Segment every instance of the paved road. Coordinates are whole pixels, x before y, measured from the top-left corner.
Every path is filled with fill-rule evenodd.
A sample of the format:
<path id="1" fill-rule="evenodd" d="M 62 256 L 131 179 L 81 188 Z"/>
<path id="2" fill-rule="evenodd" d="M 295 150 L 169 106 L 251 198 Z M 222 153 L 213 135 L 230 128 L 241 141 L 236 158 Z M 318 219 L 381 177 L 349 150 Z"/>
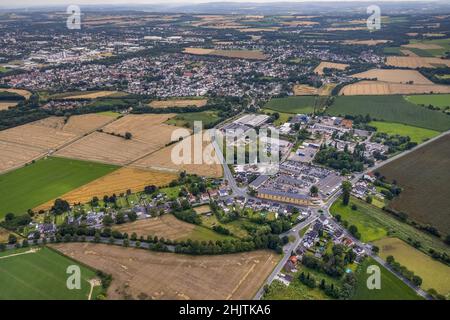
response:
<path id="1" fill-rule="evenodd" d="M 295 237 L 295 241 L 288 244 L 284 246 L 283 251 L 283 257 L 280 261 L 266 280 L 255 296 L 253 300 L 260 300 L 264 293 L 264 288 L 266 284 L 269 285 L 271 284 L 275 277 L 282 269 L 290 257 L 292 252 L 299 246 L 302 239 L 299 234 L 299 231 L 305 227 L 313 223 L 318 217 L 317 213 L 313 213 L 308 219 L 303 222 L 299 223 L 290 230 L 282 235 L 280 236 L 291 235 Z"/>
<path id="2" fill-rule="evenodd" d="M 408 280 L 402 276 L 393 271 L 389 265 L 380 257 L 372 253 L 371 246 L 363 243 L 359 240 L 355 238 L 344 228 L 339 225 L 334 219 L 329 211 L 329 207 L 332 205 L 328 205 L 325 209 L 323 213 L 329 216 L 329 221 L 337 228 L 342 229 L 346 237 L 351 239 L 355 244 L 365 249 L 368 255 L 384 267 L 407 285 L 412 289 L 419 295 L 426 299 L 430 299 L 430 296 L 423 290 L 415 286 Z"/>

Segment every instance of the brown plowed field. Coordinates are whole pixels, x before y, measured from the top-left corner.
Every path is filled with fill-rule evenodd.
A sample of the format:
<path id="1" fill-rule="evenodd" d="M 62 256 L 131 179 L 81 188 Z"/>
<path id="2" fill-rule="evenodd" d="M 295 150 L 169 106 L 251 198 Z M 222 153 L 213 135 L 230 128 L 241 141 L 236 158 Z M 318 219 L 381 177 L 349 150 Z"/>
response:
<path id="1" fill-rule="evenodd" d="M 442 232 L 444 236 L 450 233 L 450 216 L 449 212 L 450 204 L 450 198 L 447 191 L 450 190 L 450 135 L 447 135 L 409 154 L 382 167 L 378 171 L 387 178 L 388 181 L 397 180 L 398 185 L 404 189 L 398 198 L 396 198 L 388 205 L 393 209 L 407 213 L 411 219 L 418 221 L 424 224 L 430 224 Z"/>
<path id="2" fill-rule="evenodd" d="M 108 299 L 140 298 L 151 299 L 179 299 L 183 300 L 192 299 L 231 299 L 235 300 L 252 299 L 265 280 L 276 265 L 279 259 L 277 255 L 269 251 L 257 251 L 245 253 L 215 256 L 191 256 L 168 253 L 159 253 L 146 250 L 87 243 L 52 244 L 52 247 L 73 258 L 96 269 L 112 274 L 113 280 L 108 290 Z"/>
<path id="3" fill-rule="evenodd" d="M 125 167 L 127 168 L 122 168 L 89 183 L 81 187 L 59 197 L 71 203 L 85 203 L 89 201 L 95 196 L 101 198 L 105 195 L 112 196 L 110 195 L 124 193 L 129 189 L 133 192 L 141 191 L 148 185 L 165 186 L 177 178 L 176 174 L 166 172 L 152 171 Z M 52 207 L 54 200 L 52 200 L 34 209 L 35 211 L 46 210 Z"/>

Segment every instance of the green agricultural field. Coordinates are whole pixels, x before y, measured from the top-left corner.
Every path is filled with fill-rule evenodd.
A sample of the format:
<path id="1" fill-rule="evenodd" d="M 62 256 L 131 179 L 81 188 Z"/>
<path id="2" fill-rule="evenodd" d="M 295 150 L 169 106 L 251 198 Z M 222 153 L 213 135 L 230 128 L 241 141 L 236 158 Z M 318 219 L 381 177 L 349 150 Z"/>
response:
<path id="1" fill-rule="evenodd" d="M 340 96 L 336 97 L 332 105 L 327 111 L 330 115 L 339 116 L 352 115 L 352 116 L 369 114 L 374 120 L 381 120 L 398 123 L 439 131 L 445 131 L 450 129 L 450 116 L 438 111 L 427 109 L 407 101 L 401 95 L 392 95 L 390 96 Z"/>
<path id="2" fill-rule="evenodd" d="M 401 56 L 405 56 L 404 55 L 401 51 L 403 49 L 400 47 L 386 47 L 383 49 L 383 53 L 387 55 Z"/>
<path id="3" fill-rule="evenodd" d="M 316 96 L 292 96 L 285 98 L 279 98 L 271 99 L 263 108 L 283 113 L 298 114 L 310 114 L 314 112 L 314 108 L 316 101 Z"/>
<path id="4" fill-rule="evenodd" d="M 293 116 L 293 114 L 288 113 L 278 112 L 279 116 L 280 117 L 276 120 L 275 120 L 273 124 L 276 126 L 280 125 L 287 122 L 289 118 Z M 262 109 L 261 111 L 266 114 L 270 114 L 270 115 L 278 111 L 276 111 L 268 109 Z"/>
<path id="5" fill-rule="evenodd" d="M 432 56 L 439 57 L 445 56 L 446 52 L 450 51 L 450 38 L 443 38 L 445 39 L 441 39 L 419 40 L 415 40 L 417 39 L 410 40 L 410 44 L 417 44 L 430 45 L 439 46 L 442 48 L 430 49 L 421 49 L 407 48 L 409 49 L 416 53 L 418 53 L 415 51 L 419 50 L 419 52 L 424 52 L 424 54 L 428 54 L 428 56 Z"/>
<path id="6" fill-rule="evenodd" d="M 363 221 L 367 221 L 365 226 L 373 225 L 377 228 L 381 228 L 387 231 L 387 235 L 391 237 L 396 237 L 406 242 L 407 242 L 411 239 L 421 242 L 421 246 L 419 250 L 429 255 L 429 250 L 432 249 L 438 252 L 444 252 L 450 255 L 450 248 L 439 239 L 419 230 L 408 224 L 400 221 L 382 210 L 373 205 L 370 205 L 365 202 L 353 197 L 351 199 L 351 204 L 356 204 L 359 212 L 364 212 L 368 215 L 365 216 Z M 373 234 L 372 229 L 369 229 L 368 233 Z M 358 215 L 356 216 L 359 218 L 362 216 Z M 355 211 L 351 211 L 353 214 Z M 360 222 L 358 219 L 356 222 Z"/>
<path id="7" fill-rule="evenodd" d="M 44 247 L 35 252 L 30 252 L 29 248 L 0 253 L 0 300 L 88 300 L 91 289 L 90 280 L 96 277 L 95 271 L 84 266 L 48 248 Z M 81 270 L 81 290 L 69 290 L 66 285 L 68 275 L 66 272 L 69 265 L 78 265 Z M 90 299 L 95 299 L 101 292 L 101 286 L 95 286 Z M 11 256 L 13 254 L 19 254 L 21 255 Z"/>
<path id="8" fill-rule="evenodd" d="M 421 143 L 440 134 L 438 131 L 411 126 L 403 124 L 377 121 L 373 121 L 368 124 L 377 128 L 377 131 L 391 135 L 395 135 L 397 134 L 403 136 L 409 136 L 413 142 Z"/>
<path id="9" fill-rule="evenodd" d="M 82 161 L 62 158 L 52 157 L 40 160 L 35 163 L 0 176 L 0 220 L 9 212 L 18 214 L 23 213 L 39 205 L 64 194 L 93 180 L 101 177 L 117 169 L 117 166 Z"/>
<path id="10" fill-rule="evenodd" d="M 371 258 L 366 258 L 363 263 L 359 266 L 356 274 L 357 278 L 357 286 L 352 300 L 421 300 L 422 298 L 418 295 L 409 287 L 393 274 L 377 262 Z M 381 289 L 377 290 L 378 289 L 369 290 L 367 287 L 367 280 L 369 276 L 367 273 L 367 268 L 371 265 L 375 265 L 379 267 L 381 271 Z"/>
<path id="11" fill-rule="evenodd" d="M 429 105 L 443 109 L 446 107 L 450 107 L 450 94 L 431 94 L 427 95 L 415 95 L 407 96 L 404 98 L 408 101 L 418 105 L 428 106 Z"/>
<path id="12" fill-rule="evenodd" d="M 176 187 L 171 187 L 163 188 L 159 190 L 161 193 L 165 193 L 169 199 L 175 199 L 179 197 L 179 194 L 181 190 L 181 186 L 174 186 Z"/>
<path id="13" fill-rule="evenodd" d="M 369 242 L 377 240 L 382 238 L 387 235 L 387 231 L 385 227 L 381 224 L 375 220 L 371 218 L 373 211 L 377 210 L 376 208 L 368 205 L 363 205 L 362 206 L 363 202 L 353 198 L 348 206 L 343 206 L 341 199 L 339 199 L 330 207 L 330 212 L 333 216 L 340 215 L 342 220 L 347 221 L 349 226 L 354 224 L 358 229 L 358 231 L 361 235 L 361 241 L 365 242 Z M 351 207 L 353 204 L 357 206 L 357 210 L 352 210 Z"/>
<path id="14" fill-rule="evenodd" d="M 209 216 L 203 215 L 201 217 L 202 221 L 202 225 L 212 229 L 214 225 L 215 226 L 219 226 L 219 225 L 227 229 L 235 236 L 239 238 L 244 238 L 248 236 L 248 232 L 242 227 L 243 220 L 236 220 L 229 223 L 223 223 L 219 222 L 215 215 L 213 214 Z"/>
<path id="15" fill-rule="evenodd" d="M 203 226 L 200 226 L 196 225 L 194 229 L 187 235 L 184 237 L 180 238 L 180 240 L 187 240 L 189 239 L 195 241 L 204 241 L 208 242 L 211 241 L 216 242 L 214 241 L 232 240 L 237 238 L 234 238 L 236 237 L 223 235 L 212 230 L 207 227 Z"/>
<path id="16" fill-rule="evenodd" d="M 166 121 L 167 124 L 175 125 L 181 127 L 186 127 L 193 128 L 194 121 L 201 121 L 203 125 L 203 128 L 210 125 L 215 123 L 216 121 L 220 120 L 220 118 L 217 111 L 206 110 L 208 111 L 181 113 L 174 117 Z"/>
<path id="17" fill-rule="evenodd" d="M 273 281 L 269 288 L 267 293 L 264 295 L 263 300 L 326 300 L 330 299 L 320 289 L 316 288 L 312 289 L 303 284 L 296 278 L 289 286 L 285 286 L 284 284 L 277 280 Z"/>
<path id="18" fill-rule="evenodd" d="M 99 112 L 96 114 L 108 116 L 116 118 L 120 116 L 121 114 L 119 112 L 109 111 L 105 111 L 103 112 Z"/>
<path id="19" fill-rule="evenodd" d="M 380 249 L 379 255 L 384 259 L 391 255 L 395 258 L 395 260 L 422 278 L 423 282 L 421 287 L 426 290 L 433 288 L 443 295 L 450 296 L 450 267 L 440 262 L 435 260 L 404 242 L 396 238 L 387 238 L 374 242 Z"/>

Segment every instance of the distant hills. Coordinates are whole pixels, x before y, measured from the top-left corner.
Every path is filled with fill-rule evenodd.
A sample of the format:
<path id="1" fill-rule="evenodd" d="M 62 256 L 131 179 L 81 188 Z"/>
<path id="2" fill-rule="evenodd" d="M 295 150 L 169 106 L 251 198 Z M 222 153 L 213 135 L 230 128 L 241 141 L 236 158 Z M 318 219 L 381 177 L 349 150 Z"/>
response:
<path id="1" fill-rule="evenodd" d="M 134 4 L 112 5 L 96 5 L 94 0 L 92 0 L 93 5 L 81 5 L 82 10 L 87 11 L 98 11 L 102 10 L 115 11 L 139 11 L 172 13 L 205 14 L 253 14 L 266 15 L 289 14 L 320 14 L 365 12 L 366 8 L 371 5 L 379 5 L 382 9 L 390 14 L 425 13 L 443 13 L 450 12 L 450 2 L 442 0 L 432 1 L 334 1 L 326 2 L 322 1 L 318 2 L 309 1 L 301 2 L 273 2 L 265 3 L 243 2 L 218 2 L 167 4 Z M 36 5 L 26 8 L 18 1 L 14 4 L 9 4 L 9 8 L 4 4 L 0 4 L 0 11 L 11 11 L 15 7 L 14 11 L 38 11 L 61 10 L 61 8 L 66 8 L 67 4 L 59 6 L 42 6 Z"/>

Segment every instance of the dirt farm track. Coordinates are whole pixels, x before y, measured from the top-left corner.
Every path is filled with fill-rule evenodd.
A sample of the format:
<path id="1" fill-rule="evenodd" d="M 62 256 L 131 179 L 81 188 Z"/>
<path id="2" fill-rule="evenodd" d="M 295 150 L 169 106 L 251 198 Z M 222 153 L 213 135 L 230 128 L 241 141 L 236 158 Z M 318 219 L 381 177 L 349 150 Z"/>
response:
<path id="1" fill-rule="evenodd" d="M 269 251 L 257 251 L 245 253 L 215 256 L 192 256 L 167 253 L 152 252 L 147 250 L 88 243 L 53 244 L 52 247 L 73 258 L 96 269 L 112 274 L 113 280 L 108 290 L 108 299 L 121 299 L 125 298 L 142 299 L 175 299 L 179 300 L 198 299 L 202 300 L 213 299 L 252 299 L 255 294 L 278 262 L 279 258 L 276 254 Z"/>

